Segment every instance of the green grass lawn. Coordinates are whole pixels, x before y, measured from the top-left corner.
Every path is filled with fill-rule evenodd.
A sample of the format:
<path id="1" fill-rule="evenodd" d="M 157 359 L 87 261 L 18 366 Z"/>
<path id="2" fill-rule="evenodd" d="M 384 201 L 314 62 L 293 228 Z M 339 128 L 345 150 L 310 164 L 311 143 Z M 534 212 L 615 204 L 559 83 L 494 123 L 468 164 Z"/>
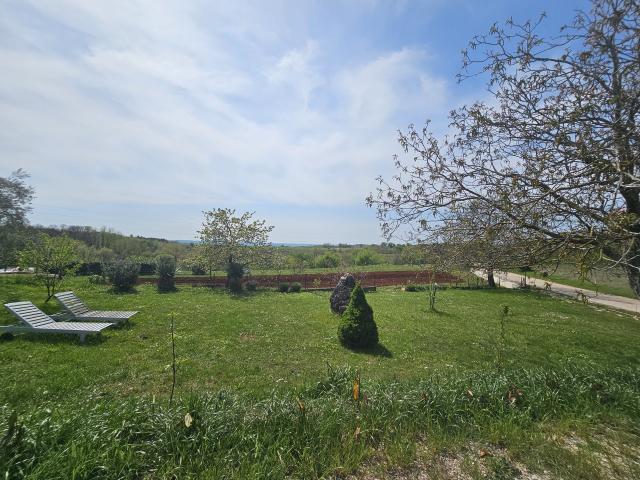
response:
<path id="1" fill-rule="evenodd" d="M 23 335 L 0 341 L 0 434 L 10 426 L 9 411 L 40 412 L 24 421 L 35 432 L 51 408 L 75 428 L 63 435 L 56 429 L 39 434 L 60 448 L 26 469 L 35 478 L 65 478 L 69 471 L 57 472 L 58 461 L 78 471 L 77 478 L 97 478 L 101 462 L 122 467 L 122 476 L 161 478 L 176 473 L 180 478 L 194 476 L 253 478 L 313 477 L 392 468 L 413 468 L 421 462 L 439 462 L 444 450 L 467 460 L 467 450 L 477 444 L 494 450 L 489 459 L 477 460 L 492 472 L 511 471 L 516 458 L 534 470 L 556 469 L 568 478 L 607 478 L 610 472 L 596 469 L 600 441 L 583 451 L 567 452 L 563 445 L 551 446 L 548 435 L 575 436 L 588 443 L 595 437 L 637 446 L 639 404 L 640 324 L 635 317 L 533 292 L 447 289 L 438 293 L 437 312 L 427 312 L 427 293 L 410 293 L 391 288 L 368 294 L 379 330 L 381 347 L 368 352 L 354 352 L 341 347 L 336 338 L 338 318 L 330 313 L 328 292 L 282 294 L 267 290 L 235 297 L 221 290 L 183 286 L 177 293 L 158 294 L 153 286 L 141 286 L 135 294 L 117 295 L 77 277 L 67 284 L 94 309 L 140 310 L 129 326 L 110 330 L 81 346 L 74 337 Z M 115 453 L 123 442 L 102 444 L 87 432 L 80 443 L 88 449 L 74 460 L 62 456 L 77 432 L 85 428 L 80 418 L 70 419 L 74 411 L 109 432 L 124 428 L 109 422 L 149 422 L 148 436 L 162 421 L 178 429 L 184 412 L 194 410 L 209 427 L 218 415 L 239 426 L 229 438 L 257 435 L 256 422 L 268 422 L 271 414 L 282 423 L 267 428 L 241 448 L 211 445 L 211 436 L 198 437 L 198 445 L 211 453 L 210 464 L 187 458 L 191 443 L 179 436 L 156 448 L 170 448 L 157 474 L 149 474 L 150 460 L 136 457 L 142 436 L 127 437 L 133 448 L 129 465 L 141 465 L 133 474 Z M 29 299 L 50 313 L 58 311 L 54 301 L 44 304 L 44 291 L 26 279 L 0 278 L 0 302 Z M 389 410 L 349 412 L 350 382 L 358 370 L 364 389 Z M 177 365 L 177 407 L 155 411 L 155 402 L 165 404 L 171 388 L 170 314 L 175 314 Z M 513 383 L 526 390 L 531 406 L 513 417 L 503 400 L 490 399 L 517 390 Z M 411 421 L 430 389 L 451 400 L 432 407 L 427 421 Z M 303 433 L 290 426 L 297 414 L 308 415 L 298 402 L 300 397 L 316 412 Z M 600 402 L 600 382 L 619 392 L 609 404 Z M 510 306 L 502 343 L 499 316 L 502 303 Z M 465 401 L 482 402 L 483 389 L 489 404 L 473 403 L 473 420 L 467 419 Z M 312 444 L 321 440 L 329 451 L 313 456 Z M 474 463 L 471 478 L 484 478 L 484 466 Z M 12 317 L 3 310 L 0 324 L 14 323 Z M 354 429 L 368 427 L 362 443 Z M 99 453 L 103 448 L 113 453 L 107 461 Z M 27 455 L 21 445 L 15 456 Z M 273 429 L 290 432 L 281 437 Z M 496 364 L 499 351 L 504 361 Z"/>
<path id="2" fill-rule="evenodd" d="M 527 275 L 532 277 L 572 286 L 581 289 L 587 289 L 609 294 L 618 295 L 630 298 L 637 298 L 633 291 L 630 287 L 626 276 L 621 269 L 603 270 L 601 271 L 597 270 L 592 272 L 587 279 L 580 278 L 574 265 L 563 264 L 554 270 L 550 270 L 546 278 L 541 271 L 528 272 Z M 516 273 L 522 273 L 516 270 Z"/>

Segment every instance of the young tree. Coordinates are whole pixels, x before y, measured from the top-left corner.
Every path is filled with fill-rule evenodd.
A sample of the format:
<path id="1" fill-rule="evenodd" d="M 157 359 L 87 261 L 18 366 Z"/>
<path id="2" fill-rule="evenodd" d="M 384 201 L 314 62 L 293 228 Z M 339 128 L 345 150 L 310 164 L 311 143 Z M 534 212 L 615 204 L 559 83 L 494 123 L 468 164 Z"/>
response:
<path id="1" fill-rule="evenodd" d="M 350 302 L 341 317 L 338 329 L 338 337 L 341 343 L 352 348 L 369 348 L 375 346 L 379 340 L 377 326 L 374 320 L 373 311 L 367 302 L 364 291 L 358 282 L 351 293 Z"/>
<path id="2" fill-rule="evenodd" d="M 466 53 L 462 78 L 481 73 L 489 75 L 488 87 L 493 96 L 491 104 L 477 103 L 453 111 L 450 116 L 451 134 L 441 141 L 426 127 L 420 131 L 411 126 L 399 138 L 404 151 L 411 154 L 412 162 L 405 163 L 396 158 L 399 174 L 388 182 L 380 178 L 378 192 L 369 196 L 367 204 L 376 206 L 385 233 L 390 234 L 402 223 L 419 223 L 425 231 L 452 217 L 457 204 L 475 200 L 504 215 L 527 237 L 552 247 L 556 252 L 580 250 L 584 258 L 622 266 L 636 295 L 640 295 L 640 133 L 638 125 L 640 106 L 640 0 L 595 0 L 589 13 L 581 13 L 555 37 L 543 38 L 537 34 L 538 21 L 519 25 L 510 20 L 503 26 L 494 25 L 488 35 L 475 37 Z"/>
<path id="3" fill-rule="evenodd" d="M 265 220 L 253 220 L 253 213 L 246 212 L 237 217 L 234 209 L 220 209 L 204 212 L 205 217 L 201 230 L 198 231 L 203 247 L 201 251 L 206 257 L 210 265 L 216 265 L 223 268 L 229 272 L 236 272 L 237 268 L 229 268 L 230 265 L 239 264 L 245 267 L 258 263 L 262 257 L 270 255 L 271 251 L 271 245 L 268 240 L 269 233 L 273 230 L 274 226 L 267 226 Z M 228 276 L 227 285 L 234 280 Z"/>
<path id="4" fill-rule="evenodd" d="M 20 265 L 25 268 L 34 267 L 36 278 L 47 288 L 47 303 L 56 292 L 67 274 L 73 273 L 77 267 L 77 255 L 76 251 L 78 242 L 65 235 L 55 237 L 51 237 L 45 234 L 39 234 L 34 240 L 30 241 L 25 249 L 20 252 Z"/>
<path id="5" fill-rule="evenodd" d="M 494 272 L 498 270 L 504 270 L 523 265 L 533 265 L 548 257 L 550 253 L 545 249 L 546 243 L 538 244 L 529 242 L 527 238 L 522 236 L 522 232 L 514 222 L 499 211 L 488 209 L 486 204 L 474 200 L 469 202 L 456 204 L 452 209 L 452 215 L 437 228 L 432 229 L 436 234 L 432 241 L 440 241 L 447 244 L 461 267 L 485 270 L 489 287 L 496 287 Z"/>
<path id="6" fill-rule="evenodd" d="M 24 229 L 28 222 L 26 216 L 31 209 L 30 205 L 33 198 L 33 189 L 24 182 L 29 177 L 27 173 L 20 169 L 5 177 L 0 177 L 0 269 L 17 264 L 17 252 L 24 239 Z"/>

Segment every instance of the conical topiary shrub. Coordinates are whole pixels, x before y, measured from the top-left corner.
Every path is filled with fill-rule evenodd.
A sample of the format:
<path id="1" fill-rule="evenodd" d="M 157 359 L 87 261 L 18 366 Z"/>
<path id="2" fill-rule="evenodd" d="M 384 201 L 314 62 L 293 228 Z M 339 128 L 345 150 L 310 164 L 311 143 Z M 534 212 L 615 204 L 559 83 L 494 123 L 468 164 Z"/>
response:
<path id="1" fill-rule="evenodd" d="M 338 330 L 338 337 L 342 344 L 349 347 L 356 348 L 365 348 L 375 346 L 378 342 L 378 334 L 377 327 L 373 318 L 373 311 L 366 300 L 364 292 L 359 282 L 351 293 L 350 301 L 341 318 Z"/>

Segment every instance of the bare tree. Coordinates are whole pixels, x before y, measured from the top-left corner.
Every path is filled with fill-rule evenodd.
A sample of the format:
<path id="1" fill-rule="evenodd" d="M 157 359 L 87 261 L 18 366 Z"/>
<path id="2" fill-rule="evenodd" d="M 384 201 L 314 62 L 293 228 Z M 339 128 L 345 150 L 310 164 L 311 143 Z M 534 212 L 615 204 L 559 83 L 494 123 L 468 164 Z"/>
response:
<path id="1" fill-rule="evenodd" d="M 536 33 L 543 16 L 536 22 L 516 23 L 509 19 L 503 26 L 494 25 L 488 34 L 474 38 L 464 56 L 464 69 L 459 79 L 486 74 L 494 102 L 466 106 L 450 113 L 450 135 L 440 140 L 426 127 L 418 131 L 412 125 L 399 139 L 404 151 L 411 154 L 412 160 L 406 163 L 396 158 L 398 174 L 389 181 L 379 178 L 380 186 L 367 200 L 369 205 L 375 205 L 385 233 L 389 235 L 402 223 L 418 223 L 424 232 L 453 217 L 456 204 L 473 200 L 503 214 L 527 237 L 546 244 L 555 252 L 576 251 L 594 264 L 620 265 L 626 271 L 631 287 L 640 296 L 640 171 L 638 116 L 640 104 L 640 2 L 636 0 L 595 0 L 589 13 L 581 12 L 553 38 L 543 38 Z"/>

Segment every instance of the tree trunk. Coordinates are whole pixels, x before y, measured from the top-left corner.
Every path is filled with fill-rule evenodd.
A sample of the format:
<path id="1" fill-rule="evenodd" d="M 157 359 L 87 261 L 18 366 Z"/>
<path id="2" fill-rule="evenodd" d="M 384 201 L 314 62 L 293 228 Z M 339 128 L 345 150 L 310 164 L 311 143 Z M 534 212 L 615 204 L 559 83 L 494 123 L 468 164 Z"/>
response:
<path id="1" fill-rule="evenodd" d="M 488 268 L 487 271 L 487 276 L 488 286 L 491 288 L 496 288 L 496 283 L 494 277 L 494 272 L 493 268 Z"/>
<path id="2" fill-rule="evenodd" d="M 637 298 L 640 298 L 640 239 L 634 239 L 628 251 L 629 259 L 627 263 L 629 264 L 623 267 L 627 276 L 629 284 L 634 293 Z"/>

